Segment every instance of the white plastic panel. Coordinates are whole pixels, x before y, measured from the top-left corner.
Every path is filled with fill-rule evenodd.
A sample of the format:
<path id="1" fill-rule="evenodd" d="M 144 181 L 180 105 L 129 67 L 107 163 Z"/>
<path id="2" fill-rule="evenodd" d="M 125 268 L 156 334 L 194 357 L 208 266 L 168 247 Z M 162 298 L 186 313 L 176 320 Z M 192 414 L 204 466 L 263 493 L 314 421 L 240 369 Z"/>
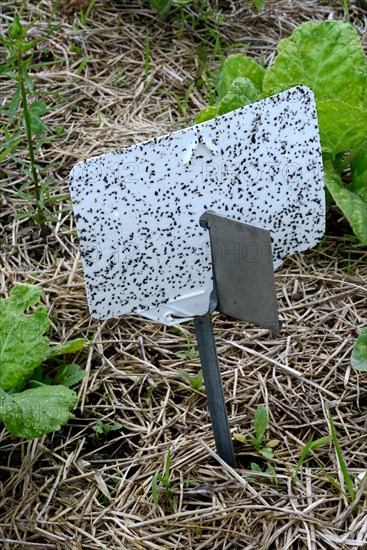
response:
<path id="1" fill-rule="evenodd" d="M 71 172 L 70 188 L 77 227 L 91 315 L 98 319 L 105 319 L 131 312 L 168 324 L 174 324 L 207 312 L 212 285 L 212 273 L 208 231 L 199 227 L 199 218 L 206 210 L 210 209 L 229 217 L 272 230 L 274 269 L 290 254 L 310 248 L 318 242 L 324 233 L 325 214 L 323 172 L 315 104 L 312 91 L 305 87 L 297 87 L 202 124 L 78 163 Z"/>

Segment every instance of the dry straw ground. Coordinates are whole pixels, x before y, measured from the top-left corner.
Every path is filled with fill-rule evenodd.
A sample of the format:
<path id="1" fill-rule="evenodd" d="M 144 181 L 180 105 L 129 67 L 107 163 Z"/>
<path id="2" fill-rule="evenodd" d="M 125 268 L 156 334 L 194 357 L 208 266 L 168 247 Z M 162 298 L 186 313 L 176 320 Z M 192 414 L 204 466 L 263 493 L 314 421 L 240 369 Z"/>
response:
<path id="1" fill-rule="evenodd" d="M 55 219 L 46 245 L 40 238 L 38 228 L 30 219 L 16 220 L 13 215 L 28 206 L 18 192 L 26 177 L 10 156 L 2 165 L 0 234 L 1 238 L 1 295 L 6 296 L 15 282 L 42 285 L 44 301 L 52 317 L 52 342 L 84 336 L 91 346 L 75 359 L 87 370 L 74 420 L 58 433 L 28 442 L 11 437 L 3 427 L 0 433 L 0 544 L 3 549 L 211 549 L 302 550 L 367 548 L 367 500 L 364 486 L 352 505 L 334 483 L 346 490 L 333 444 L 322 447 L 302 467 L 294 485 L 291 481 L 301 450 L 313 432 L 316 438 L 329 434 L 327 410 L 332 412 L 341 450 L 353 479 L 366 468 L 366 375 L 354 372 L 349 364 L 352 345 L 366 321 L 366 250 L 349 242 L 340 214 L 334 212 L 328 236 L 317 250 L 290 258 L 276 273 L 280 312 L 285 328 L 280 336 L 216 315 L 214 323 L 232 433 L 248 432 L 258 404 L 265 404 L 271 414 L 267 440 L 278 440 L 272 465 L 277 475 L 251 473 L 251 462 L 267 467 L 251 446 L 235 443 L 240 466 L 235 471 L 221 462 L 215 451 L 205 395 L 192 390 L 178 372 L 181 368 L 194 375 L 199 369 L 198 360 L 180 360 L 178 352 L 187 348 L 184 336 L 133 315 L 99 324 L 88 315 L 74 220 L 67 199 L 50 207 Z M 222 24 L 212 15 L 198 21 L 195 30 L 188 26 L 195 18 L 186 7 L 186 24 L 177 10 L 163 20 L 136 2 L 116 3 L 98 0 L 83 27 L 77 14 L 83 2 L 63 0 L 53 19 L 61 25 L 44 44 L 49 50 L 39 54 L 39 59 L 64 59 L 61 64 L 44 68 L 32 75 L 38 92 L 59 93 L 46 99 L 54 108 L 47 117 L 49 125 L 64 125 L 62 138 L 39 152 L 42 164 L 59 163 L 50 169 L 53 196 L 67 191 L 67 173 L 78 159 L 135 143 L 187 125 L 205 101 L 204 87 L 194 86 L 185 111 L 175 99 L 174 93 L 184 102 L 187 87 L 202 76 L 204 62 L 212 69 L 219 64 L 218 35 L 223 52 L 232 43 L 271 64 L 276 43 L 302 21 L 344 17 L 340 2 L 271 1 L 259 15 L 246 1 L 212 3 L 213 10 L 225 14 Z M 36 36 L 46 30 L 53 4 L 46 0 L 35 2 L 2 2 L 1 25 L 7 24 L 15 6 L 23 6 L 23 20 L 39 17 L 31 31 Z M 169 494 L 159 485 L 159 509 L 153 504 L 152 477 L 162 467 L 170 451 Z M 366 44 L 366 12 L 351 6 L 351 19 Z M 93 426 L 99 419 L 106 423 L 120 422 L 124 428 L 97 439 Z M 10 82 L 2 81 L 1 100 L 13 94 Z M 149 67 L 145 63 L 146 29 L 150 38 Z M 195 344 L 192 324 L 181 327 Z M 87 55 L 90 59 L 78 76 L 78 66 Z"/>

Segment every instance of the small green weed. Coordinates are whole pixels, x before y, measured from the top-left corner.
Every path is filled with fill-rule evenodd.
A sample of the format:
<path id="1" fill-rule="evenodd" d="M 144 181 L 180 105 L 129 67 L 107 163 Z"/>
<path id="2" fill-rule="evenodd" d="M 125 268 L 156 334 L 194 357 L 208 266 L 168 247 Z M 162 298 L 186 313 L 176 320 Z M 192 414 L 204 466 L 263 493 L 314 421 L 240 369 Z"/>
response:
<path id="1" fill-rule="evenodd" d="M 159 469 L 153 477 L 152 482 L 152 492 L 153 500 L 157 513 L 159 512 L 160 506 L 159 508 L 158 481 L 163 485 L 165 500 L 168 507 L 171 513 L 174 513 L 174 508 L 173 501 L 171 493 L 170 480 L 170 468 L 171 460 L 170 451 L 169 449 L 164 466 L 161 474 Z"/>
<path id="2" fill-rule="evenodd" d="M 345 462 L 343 457 L 339 443 L 337 437 L 335 428 L 332 417 L 330 412 L 330 410 L 328 414 L 329 418 L 329 422 L 331 433 L 331 437 L 333 442 L 337 457 L 338 461 L 349 496 L 343 491 L 339 488 L 346 498 L 352 502 L 354 501 L 356 496 L 352 480 L 350 476 Z"/>
<path id="3" fill-rule="evenodd" d="M 123 427 L 122 424 L 118 423 L 108 424 L 110 423 L 105 423 L 101 420 L 98 420 L 94 426 L 91 428 L 95 431 L 96 439 L 99 440 L 101 436 L 105 439 L 106 439 L 109 433 L 113 431 L 119 430 Z"/>
<path id="4" fill-rule="evenodd" d="M 37 155 L 44 144 L 53 141 L 59 137 L 63 131 L 62 126 L 52 129 L 47 126 L 43 119 L 52 110 L 45 102 L 38 99 L 31 76 L 31 71 L 43 66 L 54 64 L 58 61 L 33 62 L 35 46 L 52 34 L 58 26 L 53 26 L 46 34 L 33 39 L 28 37 L 29 30 L 35 24 L 35 20 L 27 25 L 23 25 L 19 15 L 15 14 L 8 26 L 7 33 L 0 32 L 0 41 L 7 56 L 5 63 L 0 67 L 0 74 L 13 80 L 16 86 L 12 99 L 3 105 L 0 110 L 8 116 L 8 124 L 3 124 L 1 144 L 4 149 L 0 156 L 1 161 L 8 155 L 21 165 L 27 181 L 18 189 L 19 196 L 33 205 L 33 209 L 19 214 L 18 217 L 29 217 L 33 219 L 43 228 L 46 221 L 45 206 L 61 197 L 51 197 L 50 190 L 50 181 L 47 176 L 47 170 L 37 162 Z M 16 151 L 21 148 L 25 138 L 29 161 L 18 157 Z M 34 194 L 28 191 L 33 184 Z"/>
<path id="5" fill-rule="evenodd" d="M 96 0 L 91 0 L 85 11 L 83 10 L 81 10 L 79 16 L 79 20 L 82 26 L 85 26 L 87 22 L 89 16 L 96 2 Z"/>
<path id="6" fill-rule="evenodd" d="M 202 391 L 203 387 L 203 374 L 201 369 L 200 369 L 197 374 L 192 376 L 187 372 L 183 370 L 180 370 L 179 372 L 181 376 L 184 380 L 188 382 L 188 383 L 195 392 L 199 392 Z"/>
<path id="7" fill-rule="evenodd" d="M 314 434 L 312 434 L 303 449 L 300 457 L 297 463 L 296 469 L 292 478 L 292 484 L 294 484 L 297 478 L 298 473 L 303 464 L 312 453 L 322 446 L 330 443 L 331 439 L 331 436 L 325 436 L 320 438 L 316 440 L 313 440 Z"/>
<path id="8" fill-rule="evenodd" d="M 180 359 L 182 359 L 195 360 L 199 358 L 199 354 L 197 350 L 191 345 L 191 341 L 188 333 L 184 331 L 180 331 L 176 330 L 176 334 L 178 334 L 184 337 L 186 341 L 187 349 L 176 352 L 175 355 Z M 171 331 L 174 332 L 175 328 Z"/>
<path id="9" fill-rule="evenodd" d="M 255 450 L 266 459 L 273 459 L 273 448 L 277 446 L 279 440 L 273 440 L 269 441 L 264 445 L 263 441 L 265 433 L 268 428 L 268 413 L 264 405 L 259 405 L 256 411 L 253 423 L 255 434 L 250 433 L 250 432 L 244 435 L 240 434 L 234 434 L 235 439 L 245 444 L 251 443 Z"/>

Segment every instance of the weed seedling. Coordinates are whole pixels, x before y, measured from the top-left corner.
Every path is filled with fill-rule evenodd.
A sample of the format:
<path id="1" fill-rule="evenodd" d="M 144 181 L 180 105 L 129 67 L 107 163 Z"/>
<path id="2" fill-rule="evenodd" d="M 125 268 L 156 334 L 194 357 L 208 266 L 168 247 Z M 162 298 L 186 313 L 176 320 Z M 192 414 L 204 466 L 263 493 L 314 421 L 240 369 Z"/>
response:
<path id="1" fill-rule="evenodd" d="M 170 484 L 170 463 L 171 461 L 170 452 L 169 450 L 167 456 L 164 467 L 161 475 L 160 470 L 157 471 L 152 480 L 152 493 L 153 499 L 157 513 L 159 511 L 158 483 L 159 481 L 163 486 L 166 503 L 171 513 L 174 513 L 173 499 L 172 498 Z"/>
<path id="2" fill-rule="evenodd" d="M 343 457 L 339 443 L 337 437 L 335 428 L 332 417 L 330 411 L 328 413 L 331 436 L 334 446 L 336 452 L 337 458 L 343 477 L 346 486 L 349 494 L 349 498 L 352 503 L 355 499 L 355 495 L 356 496 L 352 480 L 350 476 L 345 462 Z"/>
<path id="3" fill-rule="evenodd" d="M 107 438 L 108 434 L 112 431 L 120 430 L 123 426 L 119 423 L 109 424 L 110 423 L 105 423 L 100 420 L 98 420 L 94 426 L 91 428 L 94 430 L 97 441 L 101 436 L 105 439 Z"/>
<path id="4" fill-rule="evenodd" d="M 184 370 L 180 370 L 179 372 L 183 379 L 189 383 L 189 384 L 195 392 L 200 392 L 203 388 L 203 376 L 202 369 L 200 369 L 196 375 L 190 376 L 190 374 Z"/>
<path id="5" fill-rule="evenodd" d="M 187 332 L 181 331 L 177 331 L 177 333 L 181 335 L 185 338 L 186 342 L 187 348 L 186 350 L 181 350 L 175 353 L 176 357 L 180 359 L 182 359 L 195 360 L 199 358 L 199 356 L 198 352 L 191 344 L 190 338 Z"/>
<path id="6" fill-rule="evenodd" d="M 31 71 L 37 69 L 42 66 L 56 63 L 56 61 L 33 63 L 34 48 L 40 42 L 51 35 L 57 27 L 52 27 L 45 35 L 32 39 L 28 37 L 28 30 L 36 23 L 33 21 L 27 25 L 23 25 L 18 14 L 15 14 L 13 20 L 8 24 L 7 34 L 0 32 L 0 42 L 3 46 L 7 55 L 7 59 L 0 69 L 0 73 L 14 81 L 16 85 L 12 99 L 1 107 L 1 111 L 8 115 L 8 124 L 2 126 L 3 133 L 2 144 L 4 151 L 1 156 L 9 155 L 22 166 L 27 179 L 18 191 L 20 197 L 34 204 L 34 209 L 18 217 L 30 217 L 40 224 L 43 231 L 46 218 L 44 208 L 47 203 L 56 199 L 50 197 L 48 179 L 41 177 L 46 170 L 38 164 L 36 156 L 43 144 L 54 140 L 53 133 L 61 133 L 59 129 L 51 131 L 42 118 L 52 110 L 43 102 L 35 98 L 34 84 L 30 75 Z M 29 161 L 25 161 L 15 155 L 15 151 L 20 147 L 23 140 L 23 127 L 25 131 L 25 138 Z M 34 195 L 25 192 L 32 183 L 34 190 Z M 40 232 L 45 235 L 44 231 Z"/>
<path id="7" fill-rule="evenodd" d="M 313 440 L 314 434 L 312 434 L 303 449 L 300 457 L 297 463 L 296 469 L 294 474 L 292 478 L 292 484 L 294 484 L 296 480 L 298 473 L 304 462 L 309 456 L 311 454 L 319 448 L 324 445 L 329 444 L 331 440 L 331 436 L 325 436 L 320 438 L 316 440 Z"/>
<path id="8" fill-rule="evenodd" d="M 234 438 L 239 441 L 245 444 L 251 443 L 257 452 L 265 458 L 268 459 L 273 459 L 273 448 L 278 444 L 277 440 L 268 441 L 264 446 L 263 441 L 265 433 L 268 428 L 268 413 L 264 405 L 259 405 L 256 411 L 253 423 L 255 434 L 250 433 L 250 432 L 244 435 L 235 433 Z"/>

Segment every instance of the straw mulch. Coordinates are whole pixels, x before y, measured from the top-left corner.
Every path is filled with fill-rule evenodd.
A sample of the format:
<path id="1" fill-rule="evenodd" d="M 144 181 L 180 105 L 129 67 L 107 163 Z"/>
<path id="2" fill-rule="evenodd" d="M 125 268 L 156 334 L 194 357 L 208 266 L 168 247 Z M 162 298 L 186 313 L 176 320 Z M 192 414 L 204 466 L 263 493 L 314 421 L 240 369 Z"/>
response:
<path id="1" fill-rule="evenodd" d="M 239 468 L 229 468 L 216 454 L 204 390 L 194 391 L 179 372 L 198 373 L 199 359 L 182 359 L 183 351 L 196 344 L 192 323 L 181 326 L 179 332 L 132 315 L 100 323 L 89 318 L 75 226 L 68 198 L 53 202 L 47 209 L 53 218 L 46 244 L 39 235 L 39 228 L 32 220 L 13 217 L 29 206 L 18 190 L 27 178 L 10 155 L 2 165 L 1 256 L 1 287 L 4 298 L 16 282 L 41 285 L 52 323 L 52 342 L 84 336 L 91 344 L 74 359 L 87 373 L 79 389 L 80 400 L 73 420 L 59 432 L 31 441 L 16 440 L 2 427 L 0 434 L 0 546 L 5 549 L 208 549 L 286 550 L 367 548 L 366 482 L 358 486 L 356 500 L 351 503 L 332 442 L 315 450 L 294 478 L 296 466 L 307 440 L 329 435 L 328 410 L 333 418 L 341 450 L 353 482 L 366 468 L 366 375 L 355 372 L 350 365 L 351 346 L 366 323 L 366 249 L 349 241 L 341 215 L 333 211 L 329 234 L 317 250 L 289 258 L 275 274 L 283 330 L 281 336 L 216 314 L 214 323 L 232 434 L 251 432 L 256 407 L 264 403 L 270 413 L 266 442 L 274 440 L 274 459 L 267 461 L 249 444 L 234 442 Z M 65 127 L 60 139 L 40 149 L 39 162 L 50 166 L 51 196 L 67 193 L 67 174 L 77 160 L 138 142 L 187 125 L 204 102 L 203 63 L 210 68 L 218 67 L 221 52 L 214 36 L 219 36 L 222 52 L 233 43 L 268 64 L 273 59 L 276 43 L 302 21 L 344 17 L 340 2 L 269 2 L 261 14 L 242 0 L 208 4 L 223 20 L 214 15 L 199 18 L 186 6 L 184 23 L 178 9 L 163 20 L 137 2 L 115 3 L 97 0 L 84 27 L 78 15 L 83 2 L 62 0 L 53 18 L 60 25 L 39 49 L 38 60 L 64 60 L 59 64 L 47 66 L 32 74 L 38 92 L 47 92 L 47 103 L 54 107 L 47 117 L 48 125 Z M 45 31 L 54 6 L 47 0 L 36 2 L 3 2 L 1 25 L 6 25 L 16 5 L 23 5 L 23 20 L 39 17 L 30 31 L 36 36 Z M 162 476 L 169 455 L 171 462 L 166 486 L 158 481 L 158 506 L 153 502 L 152 481 L 158 470 Z M 350 18 L 365 42 L 366 13 L 352 5 Z M 122 428 L 97 437 L 94 427 L 99 419 L 109 425 L 120 423 Z M 11 97 L 14 86 L 4 78 L 1 89 L 2 99 Z M 146 60 L 146 31 L 150 42 L 149 64 Z M 186 106 L 185 93 L 196 80 Z M 261 467 L 262 472 L 251 471 L 252 462 Z M 25 149 L 17 151 L 19 157 L 28 157 Z M 265 473 L 269 462 L 274 470 Z"/>

